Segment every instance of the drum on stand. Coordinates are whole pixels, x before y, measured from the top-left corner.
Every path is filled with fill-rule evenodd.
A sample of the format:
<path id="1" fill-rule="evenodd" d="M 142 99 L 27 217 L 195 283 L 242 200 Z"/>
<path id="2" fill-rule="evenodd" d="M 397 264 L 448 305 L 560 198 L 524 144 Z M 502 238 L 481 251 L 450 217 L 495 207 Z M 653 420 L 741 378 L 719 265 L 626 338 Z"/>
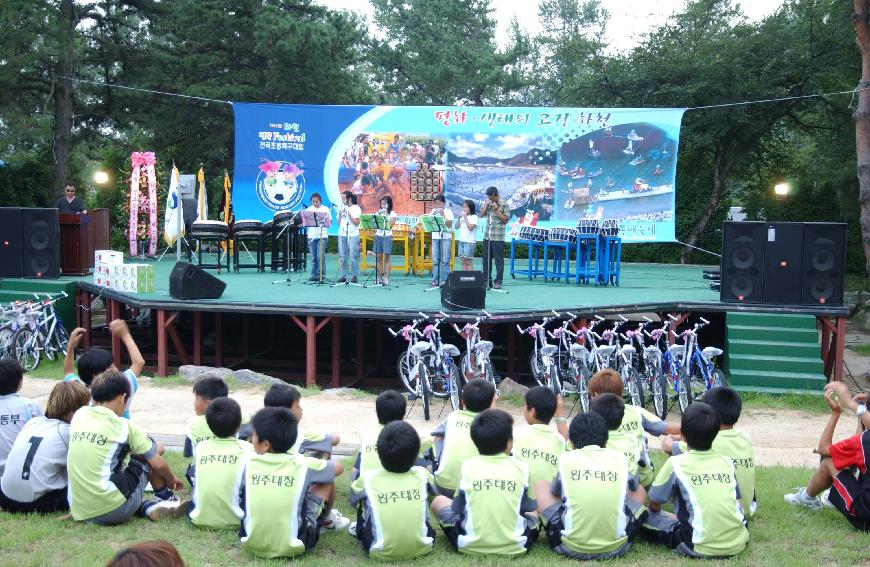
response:
<path id="1" fill-rule="evenodd" d="M 524 225 L 520 227 L 519 234 L 519 238 L 522 240 L 526 240 L 539 242 L 543 242 L 547 240 L 549 233 L 549 229 L 544 227 L 530 226 Z"/>
<path id="2" fill-rule="evenodd" d="M 561 242 L 576 243 L 577 239 L 577 229 L 570 227 L 552 227 L 549 232 L 548 240 L 555 242 Z"/>

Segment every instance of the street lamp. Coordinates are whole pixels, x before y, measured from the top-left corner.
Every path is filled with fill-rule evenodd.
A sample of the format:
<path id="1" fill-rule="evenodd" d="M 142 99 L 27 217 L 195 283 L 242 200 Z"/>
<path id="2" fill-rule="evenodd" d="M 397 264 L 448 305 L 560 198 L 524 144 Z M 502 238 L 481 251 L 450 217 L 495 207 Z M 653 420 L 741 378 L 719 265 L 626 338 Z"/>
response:
<path id="1" fill-rule="evenodd" d="M 109 181 L 109 176 L 107 172 L 101 170 L 97 170 L 93 176 L 94 182 L 99 185 L 103 185 Z"/>
<path id="2" fill-rule="evenodd" d="M 782 183 L 777 183 L 774 187 L 774 192 L 777 197 L 782 197 L 787 196 L 790 192 L 791 188 L 789 184 L 784 182 Z"/>

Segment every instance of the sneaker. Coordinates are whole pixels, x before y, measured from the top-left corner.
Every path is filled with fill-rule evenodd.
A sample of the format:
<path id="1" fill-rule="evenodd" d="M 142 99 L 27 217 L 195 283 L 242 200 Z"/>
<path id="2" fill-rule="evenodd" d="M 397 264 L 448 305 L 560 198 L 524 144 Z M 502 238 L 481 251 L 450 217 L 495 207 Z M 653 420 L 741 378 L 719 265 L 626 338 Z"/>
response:
<path id="1" fill-rule="evenodd" d="M 153 504 L 147 508 L 146 515 L 151 521 L 159 521 L 168 518 L 180 518 L 186 515 L 190 507 L 191 500 L 179 501 L 176 496 L 176 501 L 160 500 L 156 501 L 152 500 Z"/>
<path id="2" fill-rule="evenodd" d="M 494 283 L 493 286 L 494 289 L 501 289 L 502 286 L 501 283 Z"/>
<path id="3" fill-rule="evenodd" d="M 436 288 L 440 286 L 439 285 L 438 282 L 434 281 L 430 284 L 431 289 L 432 288 Z"/>
<path id="4" fill-rule="evenodd" d="M 358 283 L 358 278 L 355 276 L 351 278 L 350 283 L 354 284 Z"/>
<path id="5" fill-rule="evenodd" d="M 345 283 L 347 282 L 347 278 L 345 277 L 341 277 L 335 282 L 338 283 Z"/>
<path id="6" fill-rule="evenodd" d="M 340 512 L 335 509 L 332 509 L 329 514 L 321 523 L 320 526 L 321 530 L 331 529 L 338 530 L 345 529 L 349 527 L 351 523 L 350 519 L 343 516 Z"/>
<path id="7" fill-rule="evenodd" d="M 357 522 L 353 522 L 348 526 L 348 531 L 352 536 L 356 537 L 357 535 Z"/>
<path id="8" fill-rule="evenodd" d="M 181 501 L 179 497 L 174 493 L 172 491 L 168 491 L 168 495 L 166 494 L 161 495 L 156 492 L 155 491 L 153 495 L 152 500 L 156 501 L 171 502 L 177 503 Z"/>
<path id="9" fill-rule="evenodd" d="M 308 281 L 315 282 L 316 282 L 320 279 L 315 275 L 311 275 Z"/>
<path id="10" fill-rule="evenodd" d="M 809 497 L 805 487 L 800 487 L 795 493 L 783 495 L 785 502 L 794 505 L 803 506 L 813 510 L 817 510 L 823 507 L 821 500 L 817 497 Z"/>
<path id="11" fill-rule="evenodd" d="M 819 499 L 824 507 L 829 508 L 836 509 L 836 507 L 831 503 L 829 498 L 831 489 L 826 489 L 823 493 L 819 495 Z"/>

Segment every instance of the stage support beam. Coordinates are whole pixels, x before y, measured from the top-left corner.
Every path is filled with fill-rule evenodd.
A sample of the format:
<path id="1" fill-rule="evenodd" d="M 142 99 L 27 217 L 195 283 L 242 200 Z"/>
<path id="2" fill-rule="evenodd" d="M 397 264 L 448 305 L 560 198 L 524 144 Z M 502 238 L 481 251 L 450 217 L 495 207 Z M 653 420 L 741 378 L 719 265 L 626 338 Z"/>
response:
<path id="1" fill-rule="evenodd" d="M 315 317 L 310 315 L 305 317 L 305 322 L 295 315 L 290 315 L 293 322 L 306 334 L 306 366 L 305 373 L 306 387 L 313 386 L 316 382 L 317 373 L 316 370 L 316 334 L 334 318 L 325 316 L 318 324 Z"/>
<path id="2" fill-rule="evenodd" d="M 202 365 L 202 313 L 197 311 L 198 312 L 193 312 L 194 334 L 193 339 L 193 360 L 195 365 L 200 366 Z"/>
<path id="3" fill-rule="evenodd" d="M 846 317 L 838 317 L 834 318 L 833 317 L 816 317 L 822 328 L 821 354 L 824 364 L 824 373 L 829 381 L 842 381 L 844 368 L 845 328 Z"/>
<path id="4" fill-rule="evenodd" d="M 340 384 L 340 361 L 341 339 L 341 318 L 333 318 L 332 323 L 332 380 L 331 384 L 333 388 L 338 388 Z"/>
<path id="5" fill-rule="evenodd" d="M 166 311 L 159 308 L 156 312 L 157 350 L 157 375 L 163 377 L 168 376 L 168 351 L 166 325 Z"/>

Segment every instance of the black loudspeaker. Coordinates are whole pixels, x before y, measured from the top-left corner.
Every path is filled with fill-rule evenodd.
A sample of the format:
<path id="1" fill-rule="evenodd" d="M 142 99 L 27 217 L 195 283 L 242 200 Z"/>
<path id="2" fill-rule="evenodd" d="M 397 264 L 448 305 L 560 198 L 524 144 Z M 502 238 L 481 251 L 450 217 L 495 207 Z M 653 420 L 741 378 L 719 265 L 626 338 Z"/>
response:
<path id="1" fill-rule="evenodd" d="M 13 278 L 22 278 L 21 214 L 21 208 L 0 208 L 0 277 Z"/>
<path id="2" fill-rule="evenodd" d="M 723 242 L 722 247 L 720 301 L 727 302 L 761 303 L 763 292 L 765 234 L 765 222 L 725 222 L 723 226 Z"/>
<path id="3" fill-rule="evenodd" d="M 441 290 L 441 301 L 443 306 L 449 310 L 468 309 L 485 309 L 486 286 L 483 273 L 478 271 L 456 271 L 449 274 L 445 285 Z"/>
<path id="4" fill-rule="evenodd" d="M 790 222 L 766 223 L 764 263 L 763 304 L 799 304 L 801 297 L 801 280 L 803 255 L 802 251 L 804 238 L 804 223 Z"/>
<path id="5" fill-rule="evenodd" d="M 846 246 L 846 223 L 805 223 L 803 246 L 803 270 L 801 304 L 842 306 L 845 274 L 844 269 Z"/>
<path id="6" fill-rule="evenodd" d="M 209 274 L 202 269 L 187 262 L 177 262 L 170 275 L 169 286 L 170 295 L 176 299 L 217 299 L 222 295 L 226 286 L 225 282 Z"/>
<path id="7" fill-rule="evenodd" d="M 40 278 L 57 279 L 60 274 L 60 243 L 58 209 L 54 208 L 21 208 L 22 261 L 22 277 L 27 278 Z"/>

